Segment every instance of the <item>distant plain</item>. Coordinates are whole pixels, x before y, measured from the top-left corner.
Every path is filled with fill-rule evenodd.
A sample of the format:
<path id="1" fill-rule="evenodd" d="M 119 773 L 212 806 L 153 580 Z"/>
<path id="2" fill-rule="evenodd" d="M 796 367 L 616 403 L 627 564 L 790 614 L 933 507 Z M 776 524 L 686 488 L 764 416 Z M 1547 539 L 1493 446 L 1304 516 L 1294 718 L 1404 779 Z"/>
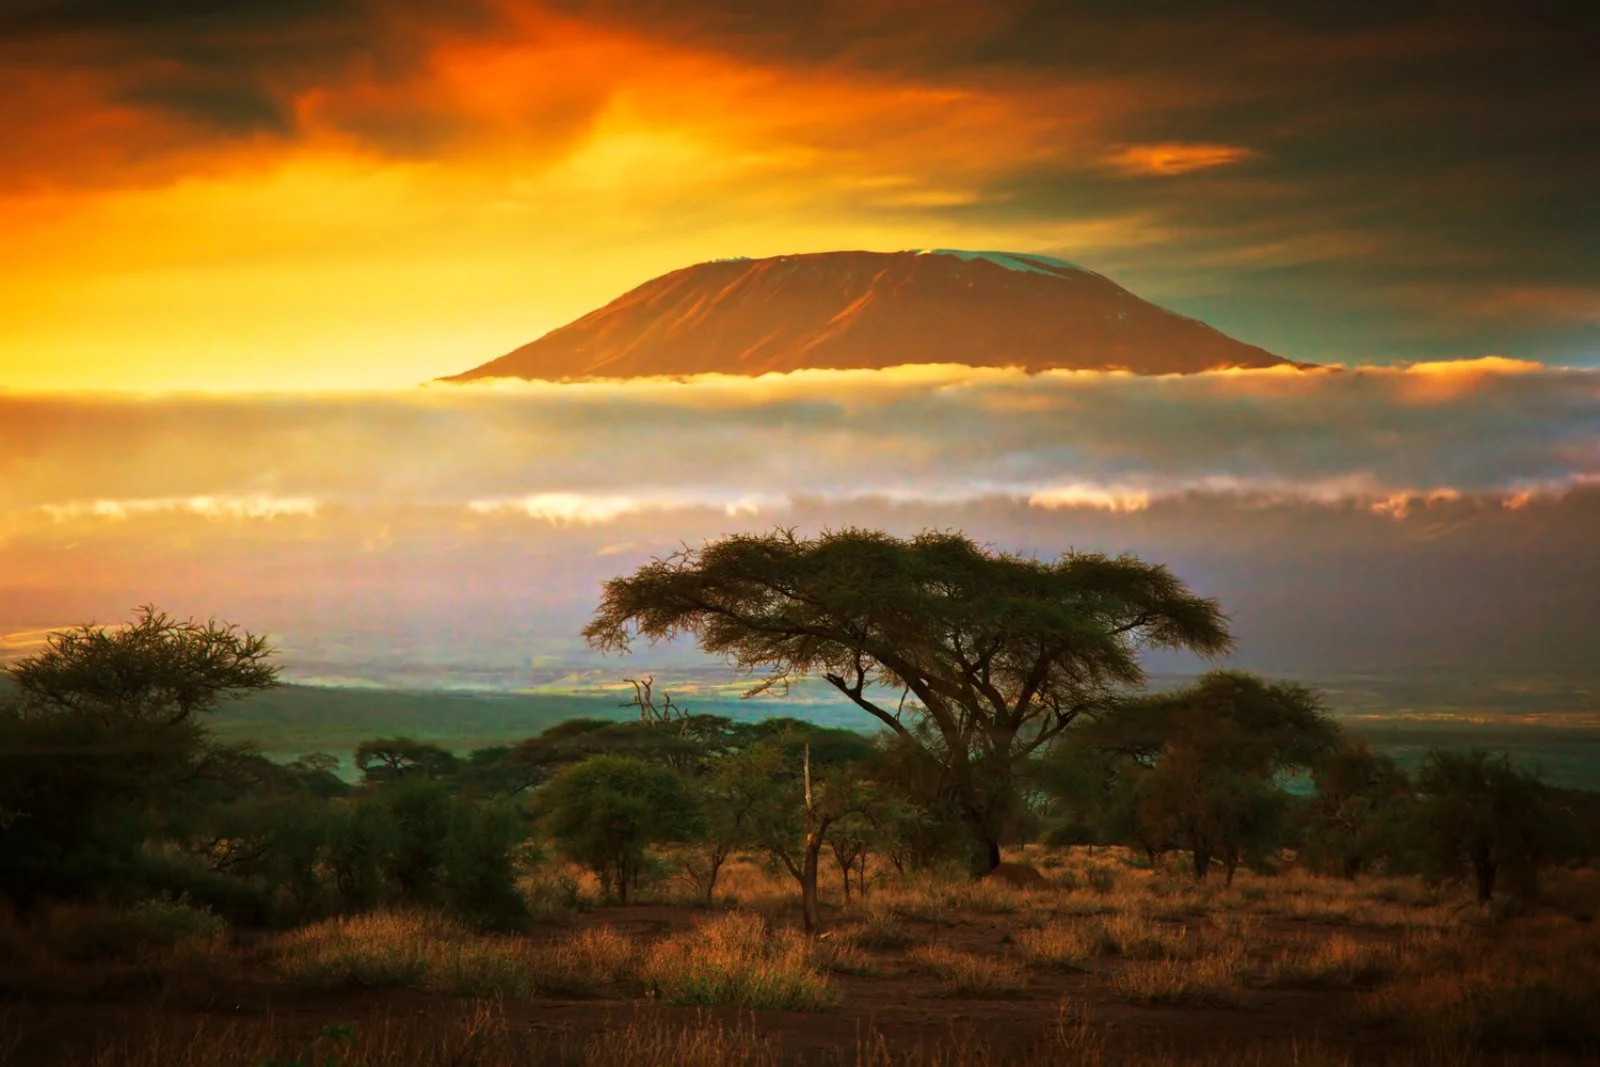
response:
<path id="1" fill-rule="evenodd" d="M 223 707 L 214 724 L 220 740 L 255 742 L 264 753 L 281 760 L 316 751 L 340 756 L 342 772 L 353 775 L 352 751 L 363 739 L 404 734 L 461 752 L 519 741 L 568 718 L 629 718 L 624 670 L 611 680 L 589 671 L 522 691 L 290 685 Z M 1414 766 L 1430 748 L 1463 749 L 1475 747 L 1508 752 L 1517 762 L 1540 769 L 1550 785 L 1600 789 L 1600 685 L 1575 684 L 1569 679 L 1491 676 L 1475 679 L 1453 676 L 1401 678 L 1376 675 L 1305 680 L 1323 691 L 1329 706 L 1344 725 L 1405 766 Z M 746 720 L 788 715 L 827 725 L 871 731 L 865 717 L 819 682 L 802 682 L 785 695 L 741 699 L 747 682 L 719 667 L 659 672 L 655 685 L 688 710 Z M 1153 687 L 1176 685 L 1185 678 L 1163 675 L 1152 678 Z"/>

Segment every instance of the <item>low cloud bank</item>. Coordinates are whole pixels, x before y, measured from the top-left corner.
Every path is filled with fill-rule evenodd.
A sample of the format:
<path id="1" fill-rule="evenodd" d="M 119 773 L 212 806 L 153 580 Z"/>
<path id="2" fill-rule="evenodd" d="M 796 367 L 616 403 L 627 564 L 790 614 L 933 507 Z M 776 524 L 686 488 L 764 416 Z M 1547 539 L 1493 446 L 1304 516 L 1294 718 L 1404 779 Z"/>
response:
<path id="1" fill-rule="evenodd" d="M 882 372 L 808 372 L 770 377 L 429 389 L 383 394 L 102 396 L 0 395 L 0 510 L 53 523 L 114 520 L 160 510 L 218 519 L 262 519 L 314 515 L 320 507 L 457 506 L 467 515 L 521 514 L 553 523 L 607 523 L 642 512 L 710 508 L 731 515 L 783 514 L 799 498 L 945 504 L 999 497 L 1038 507 L 1138 511 L 1163 498 L 1200 493 L 1251 500 L 1354 504 L 1397 516 L 1430 502 L 1483 497 L 1514 507 L 1600 481 L 1600 370 L 1552 369 L 1490 358 L 1399 369 L 1271 370 L 1163 377 L 911 367 Z"/>

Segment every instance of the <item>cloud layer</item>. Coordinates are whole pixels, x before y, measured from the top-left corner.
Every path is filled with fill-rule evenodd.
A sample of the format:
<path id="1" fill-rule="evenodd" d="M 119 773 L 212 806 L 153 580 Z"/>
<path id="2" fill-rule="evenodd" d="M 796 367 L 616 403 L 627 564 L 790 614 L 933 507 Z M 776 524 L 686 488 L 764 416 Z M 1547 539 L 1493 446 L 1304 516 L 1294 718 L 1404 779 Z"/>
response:
<path id="1" fill-rule="evenodd" d="M 1168 377 L 911 367 L 885 372 L 810 372 L 762 378 L 489 387 L 435 387 L 403 393 L 294 397 L 164 396 L 142 397 L 0 396 L 0 503 L 9 521 L 80 522 L 169 509 L 220 519 L 312 514 L 320 507 L 446 506 L 468 515 L 519 513 L 545 521 L 602 523 L 646 511 L 702 507 L 735 514 L 779 515 L 797 499 L 947 503 L 1002 497 L 1040 507 L 1139 510 L 1160 499 L 1193 493 L 1368 507 L 1387 513 L 1471 496 L 1516 506 L 1600 480 L 1600 370 L 1552 370 L 1497 359 L 1393 369 L 1233 372 Z"/>

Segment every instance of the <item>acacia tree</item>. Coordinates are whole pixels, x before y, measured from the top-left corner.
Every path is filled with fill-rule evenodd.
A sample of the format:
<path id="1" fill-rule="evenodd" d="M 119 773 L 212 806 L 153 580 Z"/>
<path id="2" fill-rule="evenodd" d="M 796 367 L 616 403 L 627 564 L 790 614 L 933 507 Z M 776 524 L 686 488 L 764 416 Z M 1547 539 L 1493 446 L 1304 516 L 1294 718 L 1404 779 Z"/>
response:
<path id="1" fill-rule="evenodd" d="M 440 746 L 403 736 L 389 738 L 379 738 L 361 742 L 355 750 L 355 765 L 368 782 L 397 781 L 407 778 L 435 779 L 452 775 L 459 771 L 460 761 L 452 752 Z"/>
<path id="2" fill-rule="evenodd" d="M 1560 854 L 1562 814 L 1538 773 L 1515 766 L 1505 753 L 1494 755 L 1475 749 L 1465 753 L 1431 750 L 1416 776 L 1420 807 L 1417 827 L 1430 872 L 1443 879 L 1471 875 L 1480 904 L 1490 901 L 1504 874 L 1517 895 L 1531 896 L 1537 893 L 1538 874 Z"/>
<path id="3" fill-rule="evenodd" d="M 1051 563 L 987 550 L 960 533 L 928 531 L 906 540 L 878 531 L 847 529 L 802 539 L 791 530 L 728 537 L 655 560 L 630 575 L 610 580 L 584 636 L 599 651 L 625 651 L 634 635 L 654 641 L 686 635 L 745 671 L 764 674 L 752 694 L 806 675 L 819 675 L 862 710 L 909 742 L 925 745 L 948 770 L 948 788 L 975 840 L 974 874 L 998 866 L 1004 817 L 1013 799 L 1016 766 L 1083 715 L 1144 682 L 1138 654 L 1148 648 L 1182 648 L 1209 655 L 1230 647 L 1224 618 L 1216 601 L 1194 595 L 1164 567 L 1125 556 L 1070 553 Z"/>
<path id="4" fill-rule="evenodd" d="M 138 608 L 131 623 L 118 627 L 86 625 L 48 635 L 45 648 L 4 670 L 19 689 L 25 710 L 67 714 L 118 725 L 131 722 L 176 726 L 215 709 L 225 699 L 276 686 L 279 670 L 268 661 L 274 653 L 265 636 L 251 634 L 229 624 L 177 619 L 148 605 Z"/>
<path id="5" fill-rule="evenodd" d="M 0 891 L 25 909 L 40 896 L 63 897 L 128 890 L 145 871 L 144 842 L 193 814 L 220 789 L 225 792 L 252 763 L 208 740 L 202 719 L 226 699 L 273 687 L 278 681 L 267 639 L 215 621 L 178 620 L 149 606 L 139 609 L 130 623 L 117 627 L 84 626 L 48 635 L 44 649 L 0 671 L 16 685 L 14 698 L 0 710 L 0 823 Z"/>
<path id="6" fill-rule="evenodd" d="M 1132 766 L 1126 773 L 1132 829 L 1149 852 L 1171 846 L 1191 853 L 1195 878 L 1204 880 L 1214 859 L 1222 860 L 1229 882 L 1246 853 L 1270 845 L 1283 812 L 1283 796 L 1275 780 L 1286 771 L 1309 768 L 1338 742 L 1339 732 L 1316 693 L 1293 682 L 1272 683 L 1241 671 L 1212 671 L 1187 688 L 1131 699 L 1099 718 L 1075 740 Z"/>
<path id="7" fill-rule="evenodd" d="M 1363 740 L 1341 745 L 1327 753 L 1311 769 L 1317 793 L 1305 804 L 1302 855 L 1311 865 L 1352 880 L 1381 860 L 1392 859 L 1399 849 L 1415 799 L 1410 778 L 1390 757 L 1373 752 Z"/>

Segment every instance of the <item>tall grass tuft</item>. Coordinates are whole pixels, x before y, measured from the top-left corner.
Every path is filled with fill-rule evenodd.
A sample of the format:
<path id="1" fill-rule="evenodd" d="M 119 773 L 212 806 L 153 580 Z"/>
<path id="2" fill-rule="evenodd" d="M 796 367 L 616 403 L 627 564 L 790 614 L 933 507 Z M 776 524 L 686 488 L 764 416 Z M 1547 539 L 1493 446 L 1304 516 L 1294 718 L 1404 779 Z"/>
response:
<path id="1" fill-rule="evenodd" d="M 964 951 L 943 945 L 925 945 L 910 951 L 908 958 L 935 975 L 940 981 L 946 995 L 972 997 L 1010 997 L 1026 992 L 1028 977 L 1025 969 L 1010 961 Z"/>
<path id="2" fill-rule="evenodd" d="M 697 1006 L 729 1005 L 747 1009 L 819 1010 L 835 1003 L 837 998 L 803 938 L 793 930 L 772 928 L 758 916 L 734 913 L 703 921 L 691 931 L 656 943 L 647 954 L 639 973 L 650 993 L 670 1003 Z"/>

